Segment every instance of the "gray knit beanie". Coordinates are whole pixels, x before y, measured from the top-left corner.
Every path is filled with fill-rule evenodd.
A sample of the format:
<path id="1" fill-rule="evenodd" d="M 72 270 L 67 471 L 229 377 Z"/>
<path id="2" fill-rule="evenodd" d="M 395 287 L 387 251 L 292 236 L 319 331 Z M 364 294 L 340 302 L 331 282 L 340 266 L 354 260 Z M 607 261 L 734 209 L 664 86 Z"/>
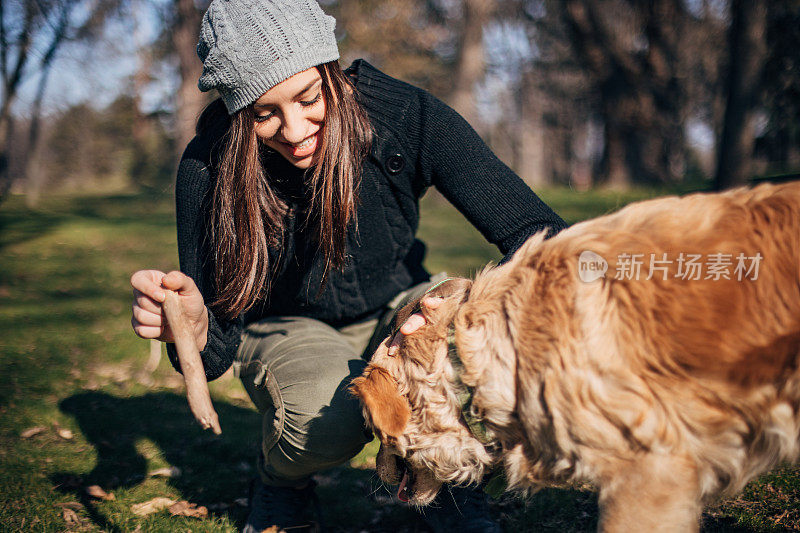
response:
<path id="1" fill-rule="evenodd" d="M 318 65 L 339 59 L 339 53 L 334 33 L 335 19 L 325 14 L 315 0 L 213 0 L 203 18 L 197 52 L 203 64 L 203 71 L 198 83 L 200 91 L 218 89 L 230 115 L 256 101 L 260 96 L 279 83 L 298 73 Z"/>

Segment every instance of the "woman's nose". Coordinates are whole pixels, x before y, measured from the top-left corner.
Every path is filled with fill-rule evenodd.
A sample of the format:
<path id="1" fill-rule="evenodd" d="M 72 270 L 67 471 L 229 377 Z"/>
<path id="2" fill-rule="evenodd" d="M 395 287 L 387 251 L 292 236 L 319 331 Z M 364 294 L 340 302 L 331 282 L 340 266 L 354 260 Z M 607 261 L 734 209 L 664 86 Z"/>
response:
<path id="1" fill-rule="evenodd" d="M 307 130 L 308 130 L 307 125 L 308 122 L 303 113 L 297 110 L 292 110 L 284 114 L 281 133 L 285 140 L 290 143 L 298 143 L 305 139 Z"/>

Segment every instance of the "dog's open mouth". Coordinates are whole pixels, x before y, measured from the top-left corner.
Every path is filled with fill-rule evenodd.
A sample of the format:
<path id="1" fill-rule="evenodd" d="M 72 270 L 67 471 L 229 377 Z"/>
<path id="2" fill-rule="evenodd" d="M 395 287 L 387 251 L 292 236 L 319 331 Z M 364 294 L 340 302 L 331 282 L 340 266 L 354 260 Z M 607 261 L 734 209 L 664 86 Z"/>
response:
<path id="1" fill-rule="evenodd" d="M 406 503 L 408 503 L 413 495 L 413 487 L 414 479 L 413 472 L 405 460 L 399 456 L 395 456 L 398 471 L 401 473 L 401 479 L 397 494 L 398 499 Z"/>

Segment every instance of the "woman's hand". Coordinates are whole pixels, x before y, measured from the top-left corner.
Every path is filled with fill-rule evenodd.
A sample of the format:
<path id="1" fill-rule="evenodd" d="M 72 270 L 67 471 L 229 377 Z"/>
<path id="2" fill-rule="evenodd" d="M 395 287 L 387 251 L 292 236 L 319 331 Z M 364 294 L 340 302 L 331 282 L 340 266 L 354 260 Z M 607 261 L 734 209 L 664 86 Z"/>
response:
<path id="1" fill-rule="evenodd" d="M 410 335 L 426 324 L 426 320 L 423 314 L 418 312 L 413 314 L 403 323 L 398 332 L 391 341 L 388 350 L 388 355 L 392 356 L 396 355 L 400 344 L 405 336 Z M 436 309 L 440 306 L 444 299 L 436 296 L 426 296 L 420 301 L 420 305 L 432 310 Z"/>
<path id="2" fill-rule="evenodd" d="M 176 270 L 167 274 L 157 270 L 141 270 L 134 273 L 131 278 L 131 284 L 133 288 L 133 299 L 131 324 L 136 334 L 144 339 L 155 339 L 166 342 L 174 342 L 173 334 L 164 316 L 162 305 L 166 297 L 164 289 L 172 290 L 178 294 L 186 319 L 195 335 L 198 350 L 203 350 L 207 341 L 208 313 L 202 296 L 192 278 Z"/>

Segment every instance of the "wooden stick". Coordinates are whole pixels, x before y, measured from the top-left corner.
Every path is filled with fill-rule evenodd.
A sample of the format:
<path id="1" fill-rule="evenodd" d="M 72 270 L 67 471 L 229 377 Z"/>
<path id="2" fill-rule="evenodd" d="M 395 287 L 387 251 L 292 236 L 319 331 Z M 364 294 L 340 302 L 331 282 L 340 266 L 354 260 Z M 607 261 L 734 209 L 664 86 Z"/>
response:
<path id="1" fill-rule="evenodd" d="M 217 414 L 212 404 L 204 369 L 195 338 L 184 315 L 182 307 L 177 294 L 170 290 L 164 289 L 166 297 L 163 307 L 166 318 L 171 328 L 179 361 L 186 385 L 188 403 L 191 411 L 196 419 L 205 430 L 211 428 L 216 435 L 222 434 Z"/>
<path id="2" fill-rule="evenodd" d="M 162 354 L 162 343 L 155 339 L 151 339 L 150 346 L 150 354 L 147 362 L 144 368 L 144 372 L 148 374 L 152 374 L 157 368 L 159 364 Z"/>

